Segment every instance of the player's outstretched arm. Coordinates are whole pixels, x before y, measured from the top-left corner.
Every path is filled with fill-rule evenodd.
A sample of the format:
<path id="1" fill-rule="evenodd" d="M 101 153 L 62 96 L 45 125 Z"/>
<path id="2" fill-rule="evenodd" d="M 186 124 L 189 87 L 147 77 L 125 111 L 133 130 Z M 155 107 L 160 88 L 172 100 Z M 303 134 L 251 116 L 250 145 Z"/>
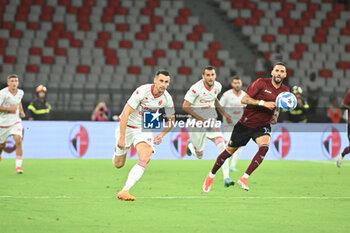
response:
<path id="1" fill-rule="evenodd" d="M 200 121 L 204 121 L 203 122 L 207 119 L 205 119 L 200 116 L 195 112 L 193 111 L 191 107 L 192 105 L 189 101 L 185 100 L 183 104 L 183 107 L 182 108 L 184 112 L 190 115 Z"/>
<path id="2" fill-rule="evenodd" d="M 26 115 L 25 114 L 23 110 L 23 108 L 22 103 L 19 104 L 20 116 L 21 118 L 25 118 Z"/>
<path id="3" fill-rule="evenodd" d="M 232 123 L 232 119 L 230 115 L 226 112 L 224 108 L 221 104 L 219 100 L 216 97 L 215 102 L 215 107 L 219 113 L 220 114 L 225 117 L 228 123 Z"/>
<path id="4" fill-rule="evenodd" d="M 273 110 L 276 106 L 275 102 L 271 102 L 262 100 L 257 100 L 252 98 L 247 94 L 245 94 L 241 101 L 242 104 L 244 104 L 258 106 L 262 106 L 271 110 Z"/>
<path id="5" fill-rule="evenodd" d="M 128 121 L 129 115 L 135 110 L 128 104 L 126 104 L 123 111 L 121 115 L 120 126 L 120 137 L 118 143 L 118 147 L 123 150 L 124 148 L 125 150 L 125 134 Z"/>
<path id="6" fill-rule="evenodd" d="M 172 116 L 168 117 L 167 116 L 168 121 L 167 126 L 162 132 L 156 135 L 154 139 L 154 143 L 157 145 L 161 143 L 162 142 L 162 138 L 169 132 L 170 132 L 173 127 L 174 127 L 175 117 L 173 114 Z"/>
<path id="7" fill-rule="evenodd" d="M 0 106 L 0 112 L 15 112 L 17 110 L 18 106 L 18 104 L 14 105 L 13 105 L 9 107 L 4 107 Z"/>

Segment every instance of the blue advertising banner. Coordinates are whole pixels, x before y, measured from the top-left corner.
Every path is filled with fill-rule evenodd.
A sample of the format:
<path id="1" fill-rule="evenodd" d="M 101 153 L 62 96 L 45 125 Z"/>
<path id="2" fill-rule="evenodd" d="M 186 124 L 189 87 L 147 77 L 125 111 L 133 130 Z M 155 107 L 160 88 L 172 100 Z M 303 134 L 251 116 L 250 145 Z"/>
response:
<path id="1" fill-rule="evenodd" d="M 51 121 L 23 121 L 24 133 L 23 146 L 24 158 L 29 158 L 52 159 L 61 158 L 108 159 L 112 158 L 115 146 L 115 130 L 119 123 L 117 122 L 73 122 Z M 272 127 L 271 140 L 270 148 L 266 158 L 272 160 L 280 159 L 291 160 L 327 160 L 336 158 L 339 153 L 349 144 L 346 131 L 347 124 L 277 124 Z M 189 136 L 186 128 L 178 128 L 173 130 L 164 137 L 161 144 L 155 146 L 156 152 L 152 155 L 152 159 L 198 159 L 186 155 L 186 147 Z M 252 140 L 242 150 L 240 159 L 251 159 L 255 154 L 257 150 L 257 146 Z M 216 159 L 218 152 L 214 143 L 208 140 L 204 151 L 204 155 L 203 159 Z M 9 138 L 4 154 L 4 158 L 15 158 L 15 151 L 13 138 Z M 128 158 L 138 158 L 135 149 L 131 148 L 128 154 Z"/>

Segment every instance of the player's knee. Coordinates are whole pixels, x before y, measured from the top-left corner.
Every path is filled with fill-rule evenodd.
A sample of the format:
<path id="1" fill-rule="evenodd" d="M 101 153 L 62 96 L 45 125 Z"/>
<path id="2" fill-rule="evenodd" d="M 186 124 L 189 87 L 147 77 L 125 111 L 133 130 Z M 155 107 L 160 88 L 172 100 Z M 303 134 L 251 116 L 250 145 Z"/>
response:
<path id="1" fill-rule="evenodd" d="M 124 157 L 119 156 L 121 157 L 117 156 L 114 156 L 112 160 L 115 167 L 117 168 L 121 168 L 123 167 L 125 163 L 125 159 L 122 158 Z"/>
<path id="2" fill-rule="evenodd" d="M 14 140 L 17 146 L 20 146 L 22 143 L 22 138 L 20 137 L 14 137 Z"/>
<path id="3" fill-rule="evenodd" d="M 231 154 L 233 154 L 237 149 L 238 148 L 227 146 L 226 147 L 226 151 L 227 151 Z"/>
<path id="4" fill-rule="evenodd" d="M 261 155 L 265 156 L 269 149 L 269 145 L 265 144 L 263 144 L 259 147 L 259 151 Z"/>

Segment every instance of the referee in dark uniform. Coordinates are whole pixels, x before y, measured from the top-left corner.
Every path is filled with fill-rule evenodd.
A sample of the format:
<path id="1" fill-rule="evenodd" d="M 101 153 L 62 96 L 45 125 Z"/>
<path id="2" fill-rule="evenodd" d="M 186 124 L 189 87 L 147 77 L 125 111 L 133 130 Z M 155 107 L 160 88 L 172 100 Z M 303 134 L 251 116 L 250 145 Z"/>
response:
<path id="1" fill-rule="evenodd" d="M 51 105 L 47 102 L 46 97 L 47 88 L 43 85 L 39 85 L 36 89 L 37 98 L 30 103 L 28 107 L 28 114 L 29 120 L 49 120 L 50 118 Z"/>

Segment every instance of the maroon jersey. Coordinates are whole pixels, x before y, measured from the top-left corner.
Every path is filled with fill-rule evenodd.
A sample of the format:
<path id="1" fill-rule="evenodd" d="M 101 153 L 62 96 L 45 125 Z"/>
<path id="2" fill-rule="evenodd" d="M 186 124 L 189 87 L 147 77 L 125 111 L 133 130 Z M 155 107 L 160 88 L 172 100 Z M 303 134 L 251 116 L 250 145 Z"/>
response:
<path id="1" fill-rule="evenodd" d="M 349 105 L 350 105 L 350 89 L 344 98 L 343 101 L 344 104 Z M 350 110 L 348 110 L 348 124 L 350 124 Z"/>
<path id="2" fill-rule="evenodd" d="M 272 78 L 260 78 L 254 82 L 247 87 L 246 92 L 251 98 L 258 100 L 262 100 L 266 101 L 275 102 L 277 96 L 282 92 L 289 91 L 289 88 L 283 84 L 277 89 L 273 86 L 272 82 Z M 248 105 L 245 109 L 243 114 L 239 122 L 247 127 L 255 128 L 270 124 L 275 110 L 271 110 L 262 106 L 252 106 Z"/>

